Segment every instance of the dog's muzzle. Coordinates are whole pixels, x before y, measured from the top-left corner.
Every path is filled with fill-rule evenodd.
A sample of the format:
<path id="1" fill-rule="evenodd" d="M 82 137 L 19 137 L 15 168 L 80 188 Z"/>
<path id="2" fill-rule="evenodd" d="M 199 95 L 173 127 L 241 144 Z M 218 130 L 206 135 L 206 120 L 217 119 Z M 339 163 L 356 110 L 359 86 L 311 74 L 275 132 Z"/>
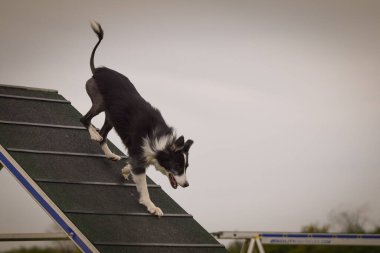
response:
<path id="1" fill-rule="evenodd" d="M 187 180 L 186 175 L 184 174 L 180 176 L 174 176 L 173 174 L 169 173 L 169 180 L 171 185 L 175 190 L 179 185 L 184 188 L 185 188 L 189 186 L 189 184 Z"/>

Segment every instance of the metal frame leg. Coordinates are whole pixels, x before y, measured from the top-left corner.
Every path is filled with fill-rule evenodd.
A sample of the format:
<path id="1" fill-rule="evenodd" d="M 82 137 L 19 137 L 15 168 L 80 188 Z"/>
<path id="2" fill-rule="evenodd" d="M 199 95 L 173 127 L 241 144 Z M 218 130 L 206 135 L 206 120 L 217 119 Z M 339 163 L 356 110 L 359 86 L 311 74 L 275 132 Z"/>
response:
<path id="1" fill-rule="evenodd" d="M 247 252 L 248 253 L 253 253 L 254 252 L 255 240 L 257 239 L 253 238 L 250 240 L 249 246 Z"/>
<path id="2" fill-rule="evenodd" d="M 265 251 L 263 245 L 262 245 L 260 237 L 258 237 L 256 238 L 257 242 L 257 246 L 259 250 L 259 253 L 265 253 Z"/>
<path id="3" fill-rule="evenodd" d="M 240 253 L 245 253 L 245 249 L 247 248 L 247 245 L 249 241 L 249 239 L 245 239 L 247 240 L 244 240 Z"/>

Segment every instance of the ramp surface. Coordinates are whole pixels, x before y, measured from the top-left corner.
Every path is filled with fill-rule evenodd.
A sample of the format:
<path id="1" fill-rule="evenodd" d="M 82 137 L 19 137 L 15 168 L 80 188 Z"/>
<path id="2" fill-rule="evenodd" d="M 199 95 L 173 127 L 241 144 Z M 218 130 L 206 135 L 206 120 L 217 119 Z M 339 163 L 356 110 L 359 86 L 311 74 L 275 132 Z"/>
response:
<path id="1" fill-rule="evenodd" d="M 133 182 L 124 180 L 120 171 L 128 158 L 109 141 L 110 149 L 125 158 L 118 162 L 109 161 L 105 157 L 99 145 L 90 140 L 88 132 L 79 122 L 81 115 L 66 99 L 55 91 L 13 86 L 0 86 L 0 159 L 22 185 L 63 229 L 83 252 L 121 253 L 132 252 L 177 252 L 181 253 L 196 252 L 208 252 L 212 253 L 227 252 L 224 247 L 220 244 L 156 184 L 148 178 L 149 191 L 153 202 L 158 204 L 165 214 L 161 219 L 150 215 L 142 205 L 138 204 L 138 194 Z"/>

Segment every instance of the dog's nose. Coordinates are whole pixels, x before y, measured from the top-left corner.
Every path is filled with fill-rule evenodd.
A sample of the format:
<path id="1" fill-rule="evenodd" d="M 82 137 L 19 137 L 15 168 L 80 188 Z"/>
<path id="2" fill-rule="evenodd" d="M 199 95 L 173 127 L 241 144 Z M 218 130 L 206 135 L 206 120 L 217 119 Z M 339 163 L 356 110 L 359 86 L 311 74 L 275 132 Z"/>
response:
<path id="1" fill-rule="evenodd" d="M 189 184 L 190 183 L 186 182 L 185 183 L 183 186 L 184 188 L 189 186 Z"/>

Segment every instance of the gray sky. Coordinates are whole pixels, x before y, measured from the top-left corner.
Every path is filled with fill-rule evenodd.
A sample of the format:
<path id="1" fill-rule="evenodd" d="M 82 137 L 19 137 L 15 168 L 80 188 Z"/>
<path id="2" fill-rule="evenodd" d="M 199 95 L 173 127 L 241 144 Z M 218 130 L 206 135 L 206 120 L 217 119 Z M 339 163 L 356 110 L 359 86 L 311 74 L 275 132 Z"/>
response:
<path id="1" fill-rule="evenodd" d="M 191 151 L 189 172 L 190 188 L 173 190 L 165 178 L 152 169 L 147 173 L 209 231 L 236 229 L 240 230 L 299 231 L 301 226 L 314 222 L 325 223 L 331 210 L 345 210 L 365 208 L 371 221 L 380 224 L 380 153 L 380 2 L 364 0 L 318 1 L 224 1 L 220 0 L 168 1 L 9 1 L 0 0 L 0 83 L 57 89 L 83 114 L 91 107 L 83 85 L 90 76 L 89 58 L 92 49 L 97 40 L 90 28 L 89 21 L 95 19 L 101 23 L 105 31 L 105 37 L 96 54 L 95 64 L 110 67 L 128 76 L 145 98 L 160 109 L 168 123 L 175 127 L 179 133 L 196 141 Z M 0 203 L 11 203 L 0 207 L 0 232 L 46 230 L 50 222 L 11 178 L 4 169 L 0 174 Z M 115 133 L 109 137 L 114 143 L 123 148 Z M 94 122 L 99 126 L 103 122 L 101 117 Z"/>

